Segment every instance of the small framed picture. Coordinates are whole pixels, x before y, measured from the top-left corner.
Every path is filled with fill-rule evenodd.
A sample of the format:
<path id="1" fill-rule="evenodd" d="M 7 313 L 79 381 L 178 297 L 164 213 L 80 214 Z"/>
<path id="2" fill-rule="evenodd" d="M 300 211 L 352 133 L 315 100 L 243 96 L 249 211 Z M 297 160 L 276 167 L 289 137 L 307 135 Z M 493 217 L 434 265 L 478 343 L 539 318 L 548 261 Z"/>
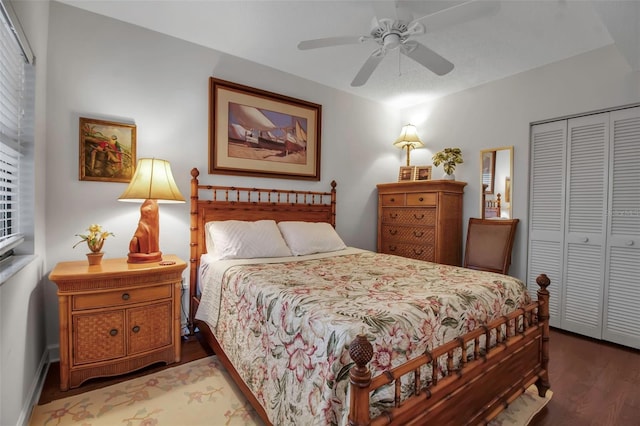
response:
<path id="1" fill-rule="evenodd" d="M 432 167 L 430 166 L 416 166 L 415 169 L 414 180 L 420 181 L 425 180 L 431 180 L 431 175 Z"/>
<path id="2" fill-rule="evenodd" d="M 79 117 L 79 179 L 85 181 L 130 182 L 136 165 L 136 125 L 87 118 Z"/>
<path id="3" fill-rule="evenodd" d="M 415 166 L 401 166 L 399 172 L 398 182 L 410 181 L 414 180 L 414 178 Z"/>

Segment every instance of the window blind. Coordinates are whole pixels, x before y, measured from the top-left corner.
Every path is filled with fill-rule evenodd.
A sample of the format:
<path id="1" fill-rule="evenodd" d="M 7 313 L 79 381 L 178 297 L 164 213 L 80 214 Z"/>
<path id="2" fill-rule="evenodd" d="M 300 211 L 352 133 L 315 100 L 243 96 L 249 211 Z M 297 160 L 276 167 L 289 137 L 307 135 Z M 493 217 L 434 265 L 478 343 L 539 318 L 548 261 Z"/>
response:
<path id="1" fill-rule="evenodd" d="M 24 240 L 20 227 L 20 186 L 21 142 L 23 137 L 24 125 L 25 66 L 27 57 L 19 39 L 18 31 L 12 22 L 5 4 L 0 1 L 0 259 Z"/>

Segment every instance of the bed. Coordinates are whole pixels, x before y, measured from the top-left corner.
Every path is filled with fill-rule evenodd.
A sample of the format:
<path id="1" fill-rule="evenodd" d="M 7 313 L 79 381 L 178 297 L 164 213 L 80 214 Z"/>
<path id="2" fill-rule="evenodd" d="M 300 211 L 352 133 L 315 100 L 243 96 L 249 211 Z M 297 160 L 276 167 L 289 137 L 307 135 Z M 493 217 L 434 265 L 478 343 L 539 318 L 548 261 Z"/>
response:
<path id="1" fill-rule="evenodd" d="M 279 226 L 303 222 L 336 226 L 336 183 L 329 192 L 277 190 L 200 185 L 198 169 L 191 170 L 190 329 L 198 328 L 245 396 L 266 424 L 344 424 L 355 425 L 414 424 L 485 424 L 534 383 L 543 397 L 549 387 L 547 367 L 549 337 L 547 276 L 538 277 L 538 301 L 533 301 L 517 279 L 346 247 L 313 253 L 295 253 L 263 259 L 208 259 L 207 246 L 211 247 L 212 223 L 275 221 Z M 209 296 L 207 273 L 215 277 L 217 299 Z M 479 288 L 477 294 L 470 293 L 469 281 Z M 431 285 L 418 285 L 427 275 Z M 213 306 L 218 308 L 214 314 L 204 313 Z M 467 316 L 455 317 L 456 309 Z M 296 244 L 287 238 L 289 248 Z"/>

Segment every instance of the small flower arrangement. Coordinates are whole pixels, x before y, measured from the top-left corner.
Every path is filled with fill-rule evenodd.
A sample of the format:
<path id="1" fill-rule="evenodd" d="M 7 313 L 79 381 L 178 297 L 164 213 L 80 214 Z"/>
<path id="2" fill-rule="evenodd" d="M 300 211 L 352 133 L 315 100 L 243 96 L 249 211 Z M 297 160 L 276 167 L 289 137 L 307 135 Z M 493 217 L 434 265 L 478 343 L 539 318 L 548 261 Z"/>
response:
<path id="1" fill-rule="evenodd" d="M 454 172 L 457 164 L 463 163 L 462 153 L 460 148 L 445 148 L 445 149 L 434 154 L 432 158 L 434 166 L 438 166 L 443 163 L 443 169 L 447 175 L 452 175 Z"/>
<path id="2" fill-rule="evenodd" d="M 116 236 L 112 233 L 107 231 L 103 231 L 101 226 L 97 224 L 91 224 L 87 230 L 90 233 L 86 234 L 75 234 L 82 239 L 76 243 L 73 247 L 74 248 L 83 242 L 86 242 L 91 252 L 96 253 L 101 251 L 105 240 L 109 236 Z"/>

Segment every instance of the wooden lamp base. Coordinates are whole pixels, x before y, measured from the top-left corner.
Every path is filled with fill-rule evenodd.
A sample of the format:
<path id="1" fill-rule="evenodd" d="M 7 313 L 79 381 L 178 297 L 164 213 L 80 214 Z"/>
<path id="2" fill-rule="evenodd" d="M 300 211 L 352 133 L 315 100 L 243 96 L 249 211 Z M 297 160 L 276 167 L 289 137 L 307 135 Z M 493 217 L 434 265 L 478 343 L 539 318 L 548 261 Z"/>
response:
<path id="1" fill-rule="evenodd" d="M 159 252 L 145 253 L 129 253 L 128 256 L 127 263 L 147 263 L 158 262 L 162 261 L 162 252 L 158 251 Z"/>

